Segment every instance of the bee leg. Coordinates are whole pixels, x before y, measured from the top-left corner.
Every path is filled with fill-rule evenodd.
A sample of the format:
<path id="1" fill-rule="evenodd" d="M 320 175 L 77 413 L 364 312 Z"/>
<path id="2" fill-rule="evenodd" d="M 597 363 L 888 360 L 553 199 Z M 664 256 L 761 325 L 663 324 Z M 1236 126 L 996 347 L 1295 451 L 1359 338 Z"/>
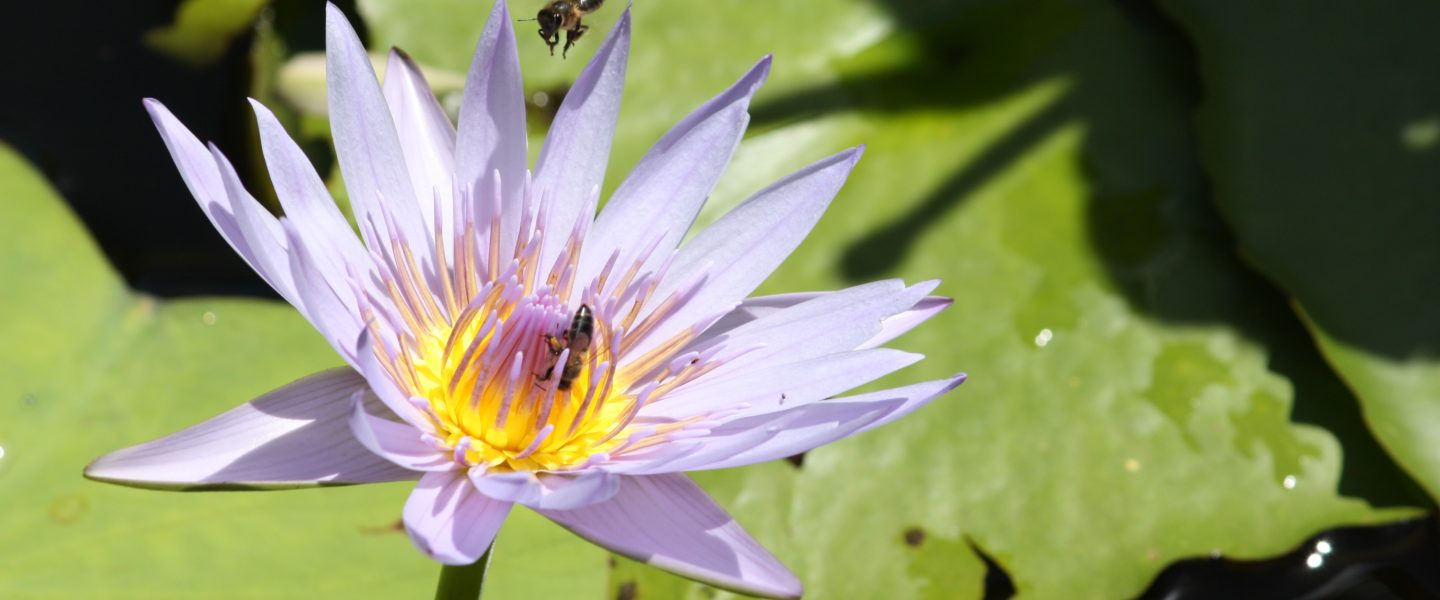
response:
<path id="1" fill-rule="evenodd" d="M 567 31 L 566 38 L 566 42 L 562 54 L 562 58 L 568 54 L 568 50 L 589 30 L 589 26 L 578 22 L 575 28 Z"/>

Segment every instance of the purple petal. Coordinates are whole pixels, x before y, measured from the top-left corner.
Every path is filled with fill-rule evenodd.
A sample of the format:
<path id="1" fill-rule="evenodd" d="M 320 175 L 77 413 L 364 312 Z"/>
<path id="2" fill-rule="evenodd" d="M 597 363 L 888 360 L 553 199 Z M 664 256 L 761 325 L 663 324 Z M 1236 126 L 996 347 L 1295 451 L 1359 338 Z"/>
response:
<path id="1" fill-rule="evenodd" d="M 608 471 L 623 475 L 650 474 L 662 472 L 671 472 L 671 470 L 658 468 L 697 453 L 704 451 L 704 443 L 693 439 L 679 439 L 637 450 L 621 452 L 611 457 L 604 463 L 603 468 Z"/>
<path id="2" fill-rule="evenodd" d="M 708 272 L 704 287 L 687 303 L 635 347 L 629 355 L 641 356 L 656 345 L 705 318 L 735 307 L 758 286 L 806 237 L 842 185 L 861 155 L 861 150 L 856 147 L 811 165 L 761 191 L 735 208 L 682 247 L 656 297 L 665 298 L 700 272 Z"/>
<path id="3" fill-rule="evenodd" d="M 431 558 L 448 565 L 467 565 L 476 562 L 492 544 L 499 529 L 512 507 L 510 503 L 494 500 L 477 492 L 462 472 L 457 471 L 427 473 L 421 479 L 407 501 L 403 512 L 403 520 L 413 543 Z"/>
<path id="4" fill-rule="evenodd" d="M 421 431 L 407 424 L 397 422 L 370 414 L 365 408 L 361 397 L 357 396 L 353 401 L 354 407 L 349 420 L 350 429 L 360 443 L 376 454 L 404 468 L 419 471 L 449 471 L 458 469 L 452 453 L 443 450 L 425 439 Z"/>
<path id="5" fill-rule="evenodd" d="M 448 245 L 452 238 L 454 152 L 456 141 L 456 131 L 433 94 L 420 69 L 409 56 L 397 49 L 392 49 L 389 55 L 382 90 L 395 125 L 416 200 L 428 232 L 435 232 L 437 216 L 441 217 L 442 238 Z"/>
<path id="6" fill-rule="evenodd" d="M 739 414 L 747 415 L 767 412 L 826 399 L 877 379 L 919 361 L 922 355 L 882 348 L 838 353 L 793 362 L 776 360 L 711 380 L 708 376 L 681 388 L 643 408 L 640 414 L 645 417 L 688 418 L 730 408 L 744 407 Z"/>
<path id="7" fill-rule="evenodd" d="M 790 293 L 748 298 L 703 333 L 691 346 L 698 347 L 709 343 L 741 326 L 811 300 L 834 294 L 844 293 L 848 290 Z M 857 347 L 862 349 L 878 347 L 898 337 L 947 308 L 953 303 L 953 299 L 937 296 L 927 296 L 910 308 L 882 320 L 881 329 L 877 334 Z"/>
<path id="8" fill-rule="evenodd" d="M 631 31 L 631 15 L 628 7 L 610 34 L 568 92 L 550 128 L 550 132 L 538 158 L 533 190 L 550 203 L 548 229 L 562 234 L 545 236 L 540 265 L 548 266 L 554 262 L 577 218 L 594 218 L 579 213 L 603 181 L 622 97 Z"/>
<path id="9" fill-rule="evenodd" d="M 434 425 L 431 420 L 390 377 L 388 373 L 381 365 L 376 355 L 374 346 L 375 342 L 369 331 L 362 331 L 356 343 L 356 369 L 369 383 L 371 389 L 386 406 L 395 414 L 424 433 L 435 433 Z"/>
<path id="10" fill-rule="evenodd" d="M 519 205 L 520 187 L 525 178 L 528 157 L 524 94 L 513 26 L 504 2 L 496 2 L 478 44 L 468 73 L 459 114 L 458 134 L 455 151 L 456 174 L 462 189 L 472 193 L 489 194 L 495 184 L 493 180 L 497 172 L 501 180 L 503 201 Z M 520 216 L 518 206 L 502 212 L 502 248 L 513 247 Z"/>
<path id="11" fill-rule="evenodd" d="M 605 501 L 614 496 L 619 488 L 620 482 L 618 475 L 601 470 L 593 469 L 575 475 L 558 473 L 486 473 L 477 469 L 471 472 L 471 478 L 476 488 L 482 493 L 497 500 L 522 504 L 534 509 L 570 510 Z"/>
<path id="12" fill-rule="evenodd" d="M 306 156 L 270 111 L 252 98 L 251 103 L 256 116 L 264 158 L 277 195 L 287 218 L 295 223 L 308 247 L 321 262 L 321 271 L 332 287 L 337 287 L 349 279 L 348 269 L 352 267 L 361 273 L 370 271 L 370 258 Z"/>
<path id="13" fill-rule="evenodd" d="M 751 366 L 793 362 L 827 354 L 852 350 L 869 343 L 882 334 L 885 320 L 917 305 L 939 282 L 924 282 L 907 288 L 897 279 L 866 284 L 822 295 L 735 327 L 719 336 L 708 338 L 705 343 L 691 345 L 696 349 L 721 344 L 736 351 L 748 350 L 744 355 L 727 363 L 712 373 L 711 377 L 722 377 L 730 373 L 748 370 Z"/>
<path id="14" fill-rule="evenodd" d="M 704 446 L 702 450 L 673 461 L 632 471 L 653 473 L 732 468 L 792 456 L 893 421 L 935 399 L 962 383 L 965 378 L 963 374 L 951 378 L 839 399 L 816 402 L 788 410 L 730 420 L 712 429 L 708 435 L 694 440 Z"/>
<path id="15" fill-rule="evenodd" d="M 208 149 L 158 101 L 147 98 L 144 103 L 181 174 L 183 180 L 212 224 L 238 254 L 280 294 L 287 297 L 291 294 L 288 277 L 288 269 L 281 273 L 271 272 L 267 266 L 275 262 L 267 258 L 284 252 L 277 235 L 260 235 L 252 238 L 245 233 L 245 229 L 256 230 L 252 223 L 243 230 L 214 157 Z M 252 213 L 252 218 L 262 218 Z M 249 208 L 241 205 L 240 210 Z"/>
<path id="16" fill-rule="evenodd" d="M 85 476 L 96 480 L 152 489 L 221 489 L 231 487 L 277 489 L 395 481 L 413 479 L 416 473 L 397 466 L 366 449 L 351 434 L 345 420 L 351 410 L 353 394 L 367 388 L 365 380 L 349 368 L 337 368 L 306 377 L 213 418 L 163 438 L 107 454 L 86 467 Z"/>
<path id="17" fill-rule="evenodd" d="M 253 253 L 253 266 L 276 290 L 284 298 L 292 304 L 296 304 L 296 296 L 289 266 L 290 254 L 283 231 L 277 219 L 267 211 L 244 189 L 234 168 L 215 145 L 211 144 L 210 151 L 221 177 L 238 230 Z"/>
<path id="18" fill-rule="evenodd" d="M 701 346 L 739 327 L 808 301 L 844 291 L 801 292 L 749 297 L 703 332 L 692 345 Z"/>
<path id="19" fill-rule="evenodd" d="M 853 434 L 897 406 L 898 401 L 886 404 L 866 403 L 855 404 L 838 401 L 826 401 L 787 410 L 733 420 L 712 430 L 706 436 L 687 441 L 700 445 L 700 449 L 669 461 L 653 461 L 645 465 L 636 465 L 625 471 L 629 474 L 654 474 L 713 469 L 757 463 L 792 456 Z"/>
<path id="20" fill-rule="evenodd" d="M 309 249 L 294 223 L 286 219 L 284 226 L 291 251 L 289 258 L 289 266 L 295 285 L 294 297 L 292 301 L 345 361 L 352 366 L 359 367 L 357 350 L 354 343 L 363 327 L 353 292 L 349 290 L 340 291 L 333 289 L 320 270 L 319 262 Z"/>
<path id="21" fill-rule="evenodd" d="M 474 470 L 470 475 L 472 483 L 479 492 L 497 500 L 515 503 L 532 503 L 537 501 L 540 494 L 538 479 L 534 473 L 528 472 L 510 472 L 492 473 L 479 470 Z"/>
<path id="22" fill-rule="evenodd" d="M 404 239 L 423 251 L 431 237 L 424 228 L 397 133 L 367 54 L 351 26 L 339 9 L 332 4 L 327 4 L 326 35 L 327 82 L 329 114 L 335 150 L 356 220 L 363 225 L 373 222 L 381 234 Z M 391 232 L 386 217 L 387 212 L 399 228 L 399 232 Z"/>
<path id="23" fill-rule="evenodd" d="M 950 307 L 954 302 L 951 298 L 934 296 L 927 296 L 905 311 L 882 320 L 882 330 L 870 339 L 860 345 L 859 348 L 873 348 L 881 346 L 898 337 Z"/>
<path id="24" fill-rule="evenodd" d="M 536 509 L 573 510 L 608 500 L 618 493 L 621 482 L 621 476 L 601 470 L 595 469 L 576 475 L 552 474 L 541 474 L 538 479 L 544 490 L 539 502 L 530 506 Z"/>
<path id="25" fill-rule="evenodd" d="M 959 373 L 949 378 L 920 383 L 893 389 L 839 399 L 840 401 L 851 402 L 883 401 L 888 398 L 902 400 L 901 404 L 877 420 L 862 427 L 858 432 L 864 432 L 890 423 L 908 414 L 954 389 L 966 381 L 967 377 L 966 373 Z"/>
<path id="26" fill-rule="evenodd" d="M 637 230 L 661 237 L 656 251 L 649 256 L 641 273 L 653 270 L 680 242 L 733 155 L 749 122 L 748 107 L 751 98 L 768 76 L 771 61 L 767 55 L 731 87 L 703 105 L 680 122 L 661 138 L 641 160 L 608 201 L 585 241 L 585 258 L 580 271 L 582 283 L 592 279 L 617 248 L 622 251 L 617 264 L 630 265 L 637 257 L 624 251 L 637 252 L 642 244 L 636 244 Z"/>
<path id="27" fill-rule="evenodd" d="M 696 485 L 683 475 L 623 477 L 618 495 L 606 502 L 571 511 L 541 510 L 542 514 L 584 538 L 620 554 L 665 570 L 709 584 L 743 593 L 778 598 L 799 598 L 803 590 L 799 581 Z"/>

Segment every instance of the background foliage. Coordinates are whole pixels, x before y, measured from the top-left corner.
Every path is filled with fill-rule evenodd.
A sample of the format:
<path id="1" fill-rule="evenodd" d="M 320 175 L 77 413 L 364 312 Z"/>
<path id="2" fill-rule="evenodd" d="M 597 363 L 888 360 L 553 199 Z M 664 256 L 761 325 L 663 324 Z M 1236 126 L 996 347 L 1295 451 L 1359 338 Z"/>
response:
<path id="1" fill-rule="evenodd" d="M 774 75 L 754 101 L 752 129 L 701 221 L 708 221 L 771 180 L 841 147 L 867 143 L 867 156 L 818 229 L 761 292 L 827 289 L 879 278 L 939 279 L 956 306 L 897 344 L 930 357 L 885 384 L 969 371 L 970 382 L 915 417 L 804 457 L 698 478 L 803 579 L 812 598 L 979 598 L 998 571 L 1026 598 L 1109 598 L 1139 595 L 1168 563 L 1195 555 L 1256 558 L 1283 553 L 1320 530 L 1417 517 L 1440 492 L 1440 396 L 1439 237 L 1440 84 L 1433 73 L 1435 7 L 1419 2 L 1348 3 L 1052 0 L 790 0 L 778 2 L 652 0 L 637 3 L 628 87 L 606 186 L 611 190 L 660 133 L 767 53 L 776 55 Z M 99 249 L 37 172 L 12 150 L 0 154 L 1 305 L 0 421 L 0 596 L 333 595 L 385 597 L 426 593 L 436 573 L 393 528 L 406 485 L 273 494 L 161 494 L 100 486 L 78 478 L 84 463 L 104 451 L 167 433 L 337 360 L 292 310 L 269 299 L 147 296 L 255 290 L 255 282 L 223 254 L 149 131 L 116 144 L 92 115 L 76 110 L 71 134 L 40 135 L 16 116 L 39 110 L 51 80 L 31 65 L 39 94 L 10 101 L 1 133 L 53 179 L 101 239 Z M 327 171 L 318 2 L 190 0 L 152 13 L 121 55 L 210 67 L 150 66 L 126 81 L 117 131 L 144 130 L 138 95 L 165 96 L 175 83 L 144 85 L 167 68 L 208 83 L 176 93 L 179 115 L 249 168 L 251 190 L 268 193 L 240 100 L 247 93 L 275 107 Z M 506 523 L 488 598 L 715 597 L 715 591 L 602 553 L 528 514 Z M 352 8 L 375 50 L 400 45 L 421 62 L 449 107 L 490 4 L 475 0 L 359 0 Z M 562 61 L 520 24 L 534 153 L 565 90 L 622 8 L 615 4 L 594 15 L 592 36 Z M 105 182 L 102 207 L 91 189 L 66 178 L 100 150 L 150 155 L 147 165 Z M 165 214 L 142 235 L 162 239 L 137 251 L 136 221 Z M 126 228 L 106 227 L 101 215 L 119 215 Z M 512 0 L 512 13 L 533 12 L 531 2 Z"/>

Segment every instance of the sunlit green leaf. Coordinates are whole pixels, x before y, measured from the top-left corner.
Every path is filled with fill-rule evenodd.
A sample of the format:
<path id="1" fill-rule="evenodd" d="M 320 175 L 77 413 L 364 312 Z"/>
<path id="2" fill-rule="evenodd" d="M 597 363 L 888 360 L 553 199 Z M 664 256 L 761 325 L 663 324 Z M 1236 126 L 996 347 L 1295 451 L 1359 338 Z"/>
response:
<path id="1" fill-rule="evenodd" d="M 268 0 L 185 0 L 178 8 L 174 23 L 147 31 L 143 37 L 145 44 L 179 61 L 196 66 L 203 66 L 211 63 L 223 56 L 233 40 L 247 29 Z"/>

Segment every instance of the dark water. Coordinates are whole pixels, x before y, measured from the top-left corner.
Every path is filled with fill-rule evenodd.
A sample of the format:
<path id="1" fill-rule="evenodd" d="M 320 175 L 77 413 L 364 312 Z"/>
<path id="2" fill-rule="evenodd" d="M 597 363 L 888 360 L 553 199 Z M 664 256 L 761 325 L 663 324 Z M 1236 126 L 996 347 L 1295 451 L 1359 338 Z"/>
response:
<path id="1" fill-rule="evenodd" d="M 253 151 L 253 120 L 246 102 L 252 75 L 247 40 L 241 38 L 217 63 L 201 68 L 182 65 L 147 48 L 141 41 L 144 32 L 171 23 L 179 0 L 126 0 L 122 2 L 93 2 L 86 0 L 24 1 L 5 2 L 4 18 L 0 18 L 0 70 L 6 78 L 0 100 L 0 142 L 13 146 L 40 170 L 86 224 L 118 271 L 138 290 L 157 295 L 241 294 L 274 297 L 271 291 L 218 236 L 186 190 L 141 102 L 149 96 L 164 102 L 201 140 L 216 142 L 246 178 L 257 170 L 259 158 Z M 314 39 L 287 39 L 294 51 L 323 48 L 323 2 L 278 2 L 276 8 L 288 10 L 287 22 L 315 22 L 305 28 Z"/>
<path id="2" fill-rule="evenodd" d="M 1265 560 L 1243 561 L 1220 558 L 1200 558 L 1178 561 L 1162 571 L 1141 598 L 1147 600 L 1252 599 L 1291 599 L 1402 600 L 1440 598 L 1440 520 L 1433 514 L 1423 518 L 1384 526 L 1339 528 L 1313 536 L 1288 554 Z"/>

